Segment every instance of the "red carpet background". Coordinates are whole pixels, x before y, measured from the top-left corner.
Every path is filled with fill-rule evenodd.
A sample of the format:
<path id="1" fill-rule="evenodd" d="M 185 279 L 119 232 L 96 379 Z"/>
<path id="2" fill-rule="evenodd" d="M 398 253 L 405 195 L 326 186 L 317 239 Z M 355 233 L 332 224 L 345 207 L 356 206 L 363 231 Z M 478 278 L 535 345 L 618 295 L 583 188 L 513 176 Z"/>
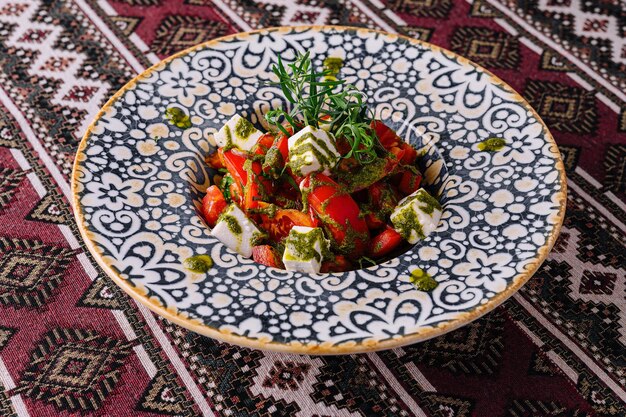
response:
<path id="1" fill-rule="evenodd" d="M 9 416 L 455 416 L 502 417 L 559 416 L 626 416 L 626 10 L 618 1 L 552 0 L 79 0 L 0 0 L 0 417 Z M 534 278 L 511 300 L 479 321 L 447 335 L 413 346 L 384 352 L 341 357 L 310 357 L 262 352 L 223 344 L 190 332 L 157 317 L 128 298 L 99 270 L 78 236 L 68 203 L 70 175 L 74 152 L 85 129 L 104 101 L 138 72 L 172 53 L 218 36 L 262 27 L 301 24 L 332 24 L 369 27 L 404 34 L 446 47 L 487 67 L 519 91 L 537 109 L 554 134 L 567 166 L 569 194 L 566 219 L 555 249 Z"/>

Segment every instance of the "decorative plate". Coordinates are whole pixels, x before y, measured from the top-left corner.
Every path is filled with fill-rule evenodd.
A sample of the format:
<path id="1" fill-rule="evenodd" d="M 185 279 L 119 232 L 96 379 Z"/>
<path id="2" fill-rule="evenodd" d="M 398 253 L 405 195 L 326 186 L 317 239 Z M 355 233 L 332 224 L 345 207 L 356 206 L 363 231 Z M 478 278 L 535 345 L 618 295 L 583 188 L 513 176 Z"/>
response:
<path id="1" fill-rule="evenodd" d="M 451 52 L 417 40 L 370 30 L 339 27 L 295 27 L 270 29 L 222 37 L 182 52 L 152 67 L 126 85 L 104 106 L 82 141 L 77 154 L 72 181 L 76 218 L 86 243 L 100 265 L 122 289 L 160 315 L 191 330 L 224 341 L 254 348 L 312 354 L 341 354 L 386 349 L 424 340 L 448 332 L 484 315 L 516 292 L 535 273 L 555 242 L 564 215 L 566 192 L 565 174 L 557 145 L 536 112 L 512 89 L 488 71 Z M 427 186 L 443 203 L 444 213 L 436 232 L 400 256 L 377 266 L 345 273 L 310 275 L 265 267 L 227 250 L 210 232 L 197 213 L 200 201 L 213 176 L 203 159 L 214 147 L 212 135 L 236 112 L 263 128 L 263 113 L 280 102 L 280 88 L 266 85 L 279 52 L 285 61 L 308 49 L 319 66 L 328 55 L 345 59 L 340 77 L 368 93 L 370 108 L 424 154 L 422 168 Z M 196 254 L 209 254 L 215 265 L 205 274 L 192 273 L 183 267 L 184 260 Z M 182 130 L 164 119 L 168 107 L 178 107 L 190 116 L 191 127 Z M 410 281 L 411 273 L 428 273 L 440 284 L 431 292 L 418 291 Z"/>

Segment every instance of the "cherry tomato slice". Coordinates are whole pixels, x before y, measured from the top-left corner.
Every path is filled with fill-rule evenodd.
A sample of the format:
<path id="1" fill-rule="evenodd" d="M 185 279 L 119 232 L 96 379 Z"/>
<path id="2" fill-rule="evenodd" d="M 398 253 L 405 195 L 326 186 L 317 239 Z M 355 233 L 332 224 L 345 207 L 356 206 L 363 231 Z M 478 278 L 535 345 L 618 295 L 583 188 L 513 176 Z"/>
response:
<path id="1" fill-rule="evenodd" d="M 388 225 L 382 232 L 373 238 L 368 248 L 368 255 L 374 258 L 380 258 L 388 254 L 396 248 L 402 243 L 403 239 L 401 235 Z"/>
<path id="2" fill-rule="evenodd" d="M 405 165 L 413 165 L 415 162 L 417 158 L 417 152 L 415 148 L 410 144 L 406 142 L 402 142 L 400 146 L 405 152 L 401 159 L 401 163 Z"/>
<path id="3" fill-rule="evenodd" d="M 205 160 L 207 164 L 210 168 L 217 169 L 221 169 L 226 167 L 223 164 L 222 158 L 220 154 L 219 150 L 207 155 L 205 159 Z"/>
<path id="4" fill-rule="evenodd" d="M 292 209 L 278 209 L 273 217 L 263 214 L 261 216 L 261 227 L 269 234 L 271 239 L 278 241 L 287 237 L 291 229 L 295 226 L 317 227 L 317 225 L 307 213 Z"/>
<path id="5" fill-rule="evenodd" d="M 254 261 L 261 264 L 271 267 L 284 269 L 284 265 L 280 253 L 276 249 L 271 246 L 267 245 L 259 245 L 252 248 L 252 256 Z"/>
<path id="6" fill-rule="evenodd" d="M 395 132 L 380 120 L 375 120 L 371 122 L 370 126 L 375 132 L 380 142 L 386 150 L 390 150 L 394 146 L 402 142 Z"/>
<path id="7" fill-rule="evenodd" d="M 373 213 L 367 213 L 365 216 L 365 220 L 367 225 L 370 230 L 376 230 L 381 228 L 385 226 L 386 225 L 385 221 L 380 218 L 377 214 Z"/>
<path id="8" fill-rule="evenodd" d="M 422 177 L 420 174 L 407 170 L 402 173 L 402 176 L 398 185 L 398 188 L 405 196 L 411 194 L 419 189 L 421 183 Z"/>
<path id="9" fill-rule="evenodd" d="M 224 165 L 233 178 L 241 187 L 243 189 L 247 182 L 247 173 L 244 168 L 244 164 L 246 160 L 245 156 L 233 150 L 223 151 Z"/>
<path id="10" fill-rule="evenodd" d="M 210 227 L 214 227 L 217 222 L 218 218 L 221 213 L 228 205 L 220 189 L 215 184 L 207 188 L 206 193 L 202 201 L 202 214 L 205 220 Z"/>
<path id="11" fill-rule="evenodd" d="M 337 255 L 333 260 L 323 261 L 321 266 L 320 273 L 343 272 L 348 271 L 352 269 L 352 265 L 350 261 L 346 257 L 342 255 Z"/>
<path id="12" fill-rule="evenodd" d="M 257 142 L 251 150 L 251 153 L 255 155 L 265 155 L 274 142 L 275 139 L 273 133 L 267 133 L 259 138 Z"/>
<path id="13" fill-rule="evenodd" d="M 369 239 L 369 230 L 364 219 L 360 217 L 360 210 L 357 204 L 349 194 L 345 193 L 337 183 L 324 174 L 318 173 L 309 175 L 303 180 L 301 187 L 309 190 L 307 199 L 309 204 L 337 245 L 339 250 L 353 256 L 359 256 L 364 252 Z"/>

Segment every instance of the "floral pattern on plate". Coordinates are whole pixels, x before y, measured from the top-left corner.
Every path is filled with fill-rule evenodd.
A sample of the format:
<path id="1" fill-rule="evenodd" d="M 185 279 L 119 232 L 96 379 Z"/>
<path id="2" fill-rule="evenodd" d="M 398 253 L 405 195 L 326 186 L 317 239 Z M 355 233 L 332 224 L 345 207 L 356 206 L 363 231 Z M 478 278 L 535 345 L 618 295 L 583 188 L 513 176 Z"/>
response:
<path id="1" fill-rule="evenodd" d="M 451 53 L 422 42 L 369 30 L 329 27 L 300 27 L 272 29 L 226 37 L 204 44 L 162 62 L 135 79 L 113 97 L 90 128 L 77 155 L 73 184 L 77 220 L 85 239 L 101 265 L 123 289 L 155 311 L 195 331 L 230 342 L 260 348 L 307 353 L 349 353 L 403 345 L 443 333 L 475 319 L 511 296 L 535 271 L 555 241 L 564 214 L 565 176 L 557 147 L 542 121 L 522 98 L 487 71 Z M 308 49 L 319 67 L 327 55 L 345 59 L 341 76 L 367 91 L 370 108 L 424 154 L 421 168 L 430 191 L 438 195 L 445 210 L 436 232 L 401 256 L 374 267 L 338 274 L 309 275 L 269 268 L 234 254 L 213 237 L 198 215 L 199 202 L 214 173 L 207 168 L 203 158 L 214 148 L 213 135 L 235 112 L 245 116 L 259 127 L 267 128 L 262 114 L 281 102 L 279 88 L 264 82 L 274 80 L 270 69 L 280 53 L 285 61 Z M 215 264 L 207 274 L 192 273 L 183 267 L 183 260 L 197 254 L 210 254 Z M 415 268 L 427 272 L 440 284 L 431 293 L 418 291 L 409 280 Z M 169 107 L 178 107 L 188 115 L 192 126 L 184 130 L 168 123 L 164 116 Z M 505 140 L 501 149 L 481 152 L 481 144 L 492 137 Z"/>

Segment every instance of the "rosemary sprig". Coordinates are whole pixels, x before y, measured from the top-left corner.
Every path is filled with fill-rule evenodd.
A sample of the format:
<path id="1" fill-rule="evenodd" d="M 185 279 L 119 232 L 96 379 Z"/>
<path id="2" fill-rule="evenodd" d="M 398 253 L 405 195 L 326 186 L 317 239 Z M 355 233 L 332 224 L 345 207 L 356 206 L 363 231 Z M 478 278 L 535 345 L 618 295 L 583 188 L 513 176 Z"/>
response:
<path id="1" fill-rule="evenodd" d="M 365 94 L 354 87 L 334 77 L 337 71 L 330 69 L 319 72 L 314 70 L 309 53 L 297 55 L 293 63 L 285 65 L 279 54 L 277 63 L 272 69 L 279 81 L 271 84 L 280 86 L 285 98 L 290 104 L 291 111 L 280 108 L 269 111 L 265 116 L 266 120 L 285 134 L 289 134 L 282 123 L 287 122 L 295 132 L 308 125 L 318 128 L 328 124 L 327 129 L 337 137 L 344 137 L 351 146 L 351 150 L 344 157 L 348 158 L 353 156 L 362 163 L 368 163 L 377 158 L 378 140 L 370 128 L 371 116 L 367 108 Z"/>

